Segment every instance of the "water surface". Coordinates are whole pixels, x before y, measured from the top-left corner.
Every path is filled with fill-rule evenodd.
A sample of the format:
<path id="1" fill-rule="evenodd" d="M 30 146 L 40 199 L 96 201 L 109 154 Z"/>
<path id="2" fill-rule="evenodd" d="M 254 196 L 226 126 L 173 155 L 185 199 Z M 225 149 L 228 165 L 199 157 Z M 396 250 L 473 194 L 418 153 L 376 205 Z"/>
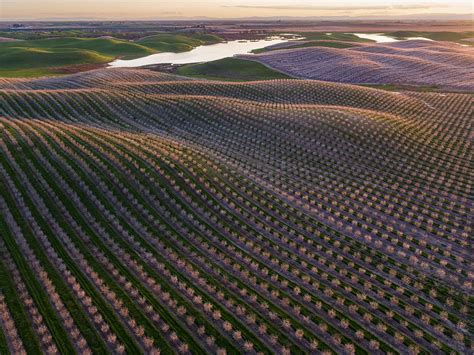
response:
<path id="1" fill-rule="evenodd" d="M 210 45 L 205 45 L 197 47 L 188 52 L 176 53 L 167 52 L 165 53 L 159 53 L 131 60 L 115 60 L 108 65 L 115 68 L 124 67 L 138 67 L 155 64 L 185 64 L 207 62 L 221 59 L 241 54 L 248 54 L 253 50 L 259 49 L 276 44 L 288 42 L 290 39 L 282 37 L 273 37 L 261 40 L 238 40 Z"/>
<path id="2" fill-rule="evenodd" d="M 372 40 L 378 43 L 382 43 L 399 42 L 400 40 L 393 37 L 387 36 L 382 34 L 364 33 L 352 33 L 355 35 L 360 38 Z M 431 39 L 423 37 L 408 37 L 402 40 L 422 40 L 432 41 Z"/>

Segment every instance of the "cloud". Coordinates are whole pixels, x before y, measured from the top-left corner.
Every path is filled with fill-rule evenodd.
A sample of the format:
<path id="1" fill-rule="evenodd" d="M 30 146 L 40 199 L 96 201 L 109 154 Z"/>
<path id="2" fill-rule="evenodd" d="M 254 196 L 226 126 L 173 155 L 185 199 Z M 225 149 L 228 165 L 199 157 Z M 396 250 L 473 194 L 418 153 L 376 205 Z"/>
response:
<path id="1" fill-rule="evenodd" d="M 448 4 L 407 4 L 405 5 L 373 5 L 339 6 L 300 5 L 223 5 L 223 7 L 230 8 L 252 9 L 273 10 L 293 10 L 316 11 L 352 11 L 375 10 L 418 10 L 420 9 L 450 7 Z"/>
<path id="2" fill-rule="evenodd" d="M 164 12 L 159 12 L 158 15 L 168 15 L 166 16 L 172 15 L 176 15 L 180 16 L 183 15 L 182 12 L 178 11 L 166 11 Z"/>

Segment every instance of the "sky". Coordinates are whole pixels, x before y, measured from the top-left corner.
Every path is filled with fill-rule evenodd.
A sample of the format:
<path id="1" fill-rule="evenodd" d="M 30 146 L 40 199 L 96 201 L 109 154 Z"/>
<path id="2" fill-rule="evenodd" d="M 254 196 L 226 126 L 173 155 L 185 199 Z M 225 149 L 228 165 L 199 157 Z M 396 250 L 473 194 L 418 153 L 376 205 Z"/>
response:
<path id="1" fill-rule="evenodd" d="M 0 0 L 0 20 L 68 18 L 113 19 L 151 19 L 207 17 L 221 18 L 293 16 L 297 17 L 316 16 L 374 16 L 440 13 L 473 13 L 473 0 L 400 0 L 396 1 L 366 0 L 222 0 L 208 0 L 204 1 L 194 0 Z"/>

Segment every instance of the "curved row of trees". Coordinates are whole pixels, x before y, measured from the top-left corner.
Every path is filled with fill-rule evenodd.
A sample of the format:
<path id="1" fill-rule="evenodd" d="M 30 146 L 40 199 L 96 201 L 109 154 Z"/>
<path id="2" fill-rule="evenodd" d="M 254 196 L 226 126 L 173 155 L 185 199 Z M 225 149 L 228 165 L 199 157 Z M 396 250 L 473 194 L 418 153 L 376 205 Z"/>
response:
<path id="1" fill-rule="evenodd" d="M 133 70 L 108 70 L 76 75 L 69 79 L 2 81 L 0 113 L 0 187 L 2 271 L 6 276 L 0 297 L 0 326 L 6 346 L 13 352 L 104 353 L 349 353 L 465 353 L 471 348 L 469 306 L 473 275 L 471 257 L 473 156 L 470 138 L 469 95 L 397 94 L 343 85 L 303 81 L 278 81 L 242 84 L 175 80 L 172 76 Z"/>

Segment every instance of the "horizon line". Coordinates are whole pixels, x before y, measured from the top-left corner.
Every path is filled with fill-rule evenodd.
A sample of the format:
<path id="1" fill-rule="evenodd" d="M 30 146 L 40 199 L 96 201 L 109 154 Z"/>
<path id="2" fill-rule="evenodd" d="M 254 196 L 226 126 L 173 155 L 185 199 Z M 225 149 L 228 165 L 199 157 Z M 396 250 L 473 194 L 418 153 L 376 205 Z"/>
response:
<path id="1" fill-rule="evenodd" d="M 51 22 L 70 21 L 107 21 L 112 22 L 135 21 L 145 22 L 150 21 L 225 21 L 248 20 L 263 20 L 267 19 L 272 21 L 287 20 L 301 20 L 322 19 L 335 20 L 345 18 L 349 18 L 353 20 L 382 19 L 393 20 L 419 16 L 421 20 L 429 17 L 433 20 L 439 16 L 448 18 L 453 17 L 471 17 L 471 21 L 474 21 L 474 12 L 470 13 L 441 13 L 419 14 L 389 15 L 369 15 L 365 16 L 355 15 L 333 15 L 311 16 L 248 16 L 232 18 L 233 17 L 211 17 L 201 16 L 191 17 L 185 16 L 181 17 L 135 18 L 118 18 L 96 17 L 61 17 L 21 18 L 0 18 L 0 23 L 24 21 L 27 22 L 38 22 L 47 21 Z"/>

